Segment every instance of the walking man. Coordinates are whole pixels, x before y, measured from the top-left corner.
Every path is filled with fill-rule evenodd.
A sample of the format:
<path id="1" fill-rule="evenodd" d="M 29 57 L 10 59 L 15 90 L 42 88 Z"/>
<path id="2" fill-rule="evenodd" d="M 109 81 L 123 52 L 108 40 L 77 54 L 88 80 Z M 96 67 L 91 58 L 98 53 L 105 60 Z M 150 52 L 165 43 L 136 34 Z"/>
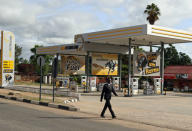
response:
<path id="1" fill-rule="evenodd" d="M 116 118 L 116 117 L 112 109 L 111 102 L 110 104 L 111 97 L 111 93 L 112 91 L 114 95 L 117 96 L 118 96 L 115 91 L 112 85 L 110 85 L 111 81 L 112 80 L 108 77 L 106 77 L 106 82 L 107 82 L 103 87 L 103 89 L 101 95 L 100 101 L 102 102 L 103 98 L 104 95 L 104 98 L 106 101 L 103 109 L 101 113 L 101 117 L 105 118 L 103 117 L 106 117 L 104 115 L 107 108 L 107 106 L 110 112 L 111 112 L 112 118 Z"/>

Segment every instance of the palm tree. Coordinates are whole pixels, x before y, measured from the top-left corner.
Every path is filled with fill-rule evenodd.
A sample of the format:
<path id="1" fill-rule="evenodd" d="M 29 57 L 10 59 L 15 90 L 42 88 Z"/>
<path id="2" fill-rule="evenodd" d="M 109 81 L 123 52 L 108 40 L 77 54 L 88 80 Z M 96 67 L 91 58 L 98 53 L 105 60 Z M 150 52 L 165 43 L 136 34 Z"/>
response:
<path id="1" fill-rule="evenodd" d="M 147 5 L 146 9 L 145 9 L 144 13 L 148 15 L 147 19 L 151 25 L 154 25 L 155 21 L 157 21 L 159 18 L 160 14 L 160 10 L 157 6 L 157 4 L 156 6 L 153 2 L 151 5 Z"/>

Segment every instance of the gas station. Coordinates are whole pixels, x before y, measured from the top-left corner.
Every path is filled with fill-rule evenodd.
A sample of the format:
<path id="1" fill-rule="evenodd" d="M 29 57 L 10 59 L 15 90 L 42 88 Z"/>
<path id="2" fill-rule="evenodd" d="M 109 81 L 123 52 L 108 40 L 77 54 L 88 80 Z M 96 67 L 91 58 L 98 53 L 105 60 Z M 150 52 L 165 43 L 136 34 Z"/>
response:
<path id="1" fill-rule="evenodd" d="M 128 27 L 114 29 L 95 32 L 79 34 L 75 35 L 74 40 L 74 44 L 66 44 L 53 46 L 41 47 L 37 48 L 37 54 L 42 55 L 48 54 L 49 55 L 55 55 L 58 60 L 59 55 L 61 58 L 61 73 L 64 78 L 71 75 L 82 75 L 82 86 L 84 83 L 86 92 L 93 91 L 95 90 L 91 88 L 91 79 L 96 80 L 92 77 L 111 76 L 119 80 L 119 89 L 121 89 L 122 81 L 121 82 L 122 55 L 128 55 L 128 72 L 126 80 L 127 85 L 126 92 L 125 96 L 138 95 L 138 81 L 141 76 L 147 76 L 154 77 L 154 94 L 163 94 L 164 80 L 164 45 L 168 44 L 172 44 L 192 42 L 192 34 L 185 31 L 178 30 L 157 26 L 145 24 L 146 25 L 140 25 Z M 139 51 L 138 48 L 140 46 L 146 46 L 158 48 L 157 52 L 151 52 Z M 148 84 L 144 93 L 150 92 L 148 89 Z"/>

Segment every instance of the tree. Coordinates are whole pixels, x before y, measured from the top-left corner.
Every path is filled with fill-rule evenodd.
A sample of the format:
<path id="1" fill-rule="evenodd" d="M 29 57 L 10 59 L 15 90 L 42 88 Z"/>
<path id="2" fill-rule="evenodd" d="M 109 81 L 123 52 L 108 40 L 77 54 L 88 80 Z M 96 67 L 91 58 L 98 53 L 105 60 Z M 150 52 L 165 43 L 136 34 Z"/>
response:
<path id="1" fill-rule="evenodd" d="M 121 71 L 122 77 L 125 77 L 128 73 L 128 57 L 129 59 L 128 55 L 122 55 L 122 70 Z"/>
<path id="2" fill-rule="evenodd" d="M 147 5 L 146 9 L 145 9 L 144 13 L 148 15 L 147 18 L 147 19 L 151 25 L 154 25 L 155 21 L 157 21 L 159 18 L 160 14 L 160 10 L 157 5 L 156 6 L 153 2 L 151 5 Z"/>
<path id="3" fill-rule="evenodd" d="M 31 48 L 31 53 L 32 51 L 33 55 L 31 55 L 30 60 L 30 64 L 33 64 L 35 67 L 36 72 L 39 74 L 40 74 L 40 69 L 38 63 L 37 65 L 37 60 L 38 56 L 43 56 L 45 59 L 45 65 L 43 67 L 43 75 L 48 75 L 46 74 L 51 73 L 51 68 L 52 70 L 51 65 L 53 58 L 53 56 L 49 55 L 40 55 L 36 54 L 36 49 L 39 47 L 43 47 L 39 45 L 35 45 L 34 48 Z"/>
<path id="4" fill-rule="evenodd" d="M 165 48 L 164 55 L 164 57 L 165 67 L 169 65 L 179 65 L 179 62 L 180 60 L 178 52 L 174 46 L 170 44 L 169 47 Z"/>
<path id="5" fill-rule="evenodd" d="M 180 52 L 179 51 L 179 56 L 180 60 L 179 63 L 183 65 L 191 65 L 192 63 L 192 61 L 190 57 L 184 53 Z"/>
<path id="6" fill-rule="evenodd" d="M 16 44 L 15 45 L 15 70 L 18 70 L 18 66 L 21 62 L 23 58 L 20 58 L 20 56 L 22 53 L 22 47 Z"/>
<path id="7" fill-rule="evenodd" d="M 29 61 L 27 59 L 21 58 L 20 61 L 21 64 L 29 64 Z"/>
<path id="8" fill-rule="evenodd" d="M 169 47 L 165 48 L 164 57 L 165 67 L 171 65 L 191 65 L 192 63 L 191 59 L 187 54 L 180 52 L 178 52 L 176 48 L 174 48 L 176 47 L 170 44 Z"/>

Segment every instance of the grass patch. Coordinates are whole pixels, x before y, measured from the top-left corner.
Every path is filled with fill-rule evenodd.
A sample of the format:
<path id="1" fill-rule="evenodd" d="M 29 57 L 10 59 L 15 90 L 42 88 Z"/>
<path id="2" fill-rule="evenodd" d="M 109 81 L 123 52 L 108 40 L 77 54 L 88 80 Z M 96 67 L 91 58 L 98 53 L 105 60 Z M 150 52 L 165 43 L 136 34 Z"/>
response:
<path id="1" fill-rule="evenodd" d="M 29 85 L 36 86 L 40 86 L 40 83 L 34 82 L 20 81 L 22 82 L 16 82 L 13 84 L 18 85 Z M 42 83 L 42 86 L 48 86 L 52 87 L 52 85 L 48 84 L 46 84 Z"/>

